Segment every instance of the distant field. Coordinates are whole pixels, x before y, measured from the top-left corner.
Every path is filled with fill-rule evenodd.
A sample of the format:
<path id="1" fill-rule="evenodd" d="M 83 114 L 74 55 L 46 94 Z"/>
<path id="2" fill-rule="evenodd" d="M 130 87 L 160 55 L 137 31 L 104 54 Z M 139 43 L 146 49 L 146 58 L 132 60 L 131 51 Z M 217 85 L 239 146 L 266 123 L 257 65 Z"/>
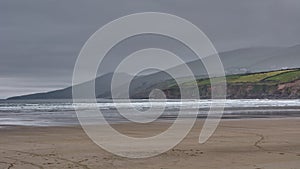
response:
<path id="1" fill-rule="evenodd" d="M 226 77 L 226 81 L 228 84 L 243 83 L 249 83 L 266 84 L 266 85 L 270 84 L 274 85 L 275 84 L 285 83 L 294 81 L 298 79 L 300 79 L 300 69 L 293 69 L 289 70 L 283 70 L 267 72 L 239 75 L 230 75 Z M 199 79 L 198 81 L 197 79 L 197 84 L 201 86 L 202 85 L 209 85 L 211 80 L 207 79 Z M 191 85 L 191 82 L 187 82 L 183 84 L 187 86 Z M 176 84 L 172 84 L 174 85 L 169 85 L 172 86 L 176 86 Z"/>
<path id="2" fill-rule="evenodd" d="M 232 75 L 226 76 L 227 90 L 227 98 L 234 99 L 300 99 L 300 88 L 297 86 L 290 86 L 282 89 L 278 89 L 278 85 L 290 82 L 293 82 L 300 79 L 300 69 L 290 69 L 288 70 L 282 70 L 266 72 L 257 73 L 253 73 L 238 75 Z M 160 88 L 166 91 L 168 98 L 175 98 L 177 99 L 181 97 L 179 89 L 177 84 L 173 79 L 163 83 L 158 86 L 153 86 L 153 88 Z M 202 98 L 211 98 L 210 85 L 210 79 L 198 79 L 197 82 L 199 89 L 200 94 Z M 192 87 L 193 81 L 188 81 L 183 83 L 183 87 L 187 88 Z M 216 78 L 212 80 L 216 81 L 214 82 L 220 81 L 225 79 L 223 78 Z M 143 97 L 147 97 L 144 94 Z"/>
<path id="3" fill-rule="evenodd" d="M 281 70 L 283 71 L 268 72 L 264 73 L 260 73 L 247 75 L 233 76 L 229 76 L 227 79 L 228 83 L 251 83 L 260 82 L 264 80 L 265 79 L 279 75 L 283 73 L 289 72 L 292 70 Z"/>
<path id="4" fill-rule="evenodd" d="M 298 69 L 296 70 L 295 70 L 279 74 L 275 76 L 270 77 L 264 80 L 264 81 L 269 82 L 284 83 L 290 82 L 300 79 L 300 70 Z"/>

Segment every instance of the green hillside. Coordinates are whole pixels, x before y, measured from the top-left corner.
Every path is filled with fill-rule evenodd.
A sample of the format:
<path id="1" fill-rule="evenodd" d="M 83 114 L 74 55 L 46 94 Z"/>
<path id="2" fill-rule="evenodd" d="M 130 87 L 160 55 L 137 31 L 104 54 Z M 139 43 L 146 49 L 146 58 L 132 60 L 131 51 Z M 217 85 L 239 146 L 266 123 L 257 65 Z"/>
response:
<path id="1" fill-rule="evenodd" d="M 253 73 L 238 75 L 232 75 L 226 76 L 227 86 L 227 97 L 233 99 L 247 99 L 245 98 L 254 99 L 296 99 L 300 98 L 300 69 L 291 69 L 287 70 L 282 70 L 267 72 Z M 131 96 L 134 98 L 147 98 L 149 94 L 152 90 L 156 88 L 160 89 L 164 91 L 168 98 L 180 98 L 180 92 L 178 86 L 174 80 L 169 80 L 164 82 L 150 87 L 145 90 L 141 91 L 135 91 L 137 92 Z M 202 98 L 211 98 L 210 79 L 198 79 L 197 83 L 201 97 Z M 183 87 L 189 88 L 193 82 L 183 82 Z M 215 81 L 219 80 L 216 77 Z"/>
<path id="2" fill-rule="evenodd" d="M 290 82 L 300 79 L 300 69 L 292 69 L 288 70 L 282 70 L 267 72 L 255 73 L 239 75 L 232 75 L 226 76 L 226 80 L 227 84 L 247 83 L 252 83 L 270 85 L 271 85 Z M 199 86 L 204 85 L 210 85 L 210 80 L 208 79 L 198 79 L 197 82 Z M 168 87 L 172 87 L 176 86 L 176 84 L 173 84 Z M 189 85 L 189 82 L 187 82 L 183 85 Z"/>

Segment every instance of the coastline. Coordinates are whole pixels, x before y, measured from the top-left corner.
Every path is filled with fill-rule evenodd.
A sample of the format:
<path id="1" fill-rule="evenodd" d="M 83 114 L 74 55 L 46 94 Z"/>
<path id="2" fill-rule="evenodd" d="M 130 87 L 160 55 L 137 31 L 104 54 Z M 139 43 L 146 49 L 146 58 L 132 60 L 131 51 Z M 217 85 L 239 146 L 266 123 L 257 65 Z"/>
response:
<path id="1" fill-rule="evenodd" d="M 0 128 L 0 168 L 46 168 L 81 168 L 85 169 L 108 168 L 177 168 L 184 168 L 191 169 L 202 168 L 215 169 L 219 168 L 238 169 L 269 169 L 296 168 L 300 166 L 300 135 L 299 131 L 300 125 L 300 118 L 286 117 L 288 118 L 223 119 L 213 136 L 204 144 L 198 144 L 198 138 L 204 119 L 198 119 L 194 127 L 188 135 L 182 142 L 172 149 L 158 156 L 146 159 L 129 159 L 116 156 L 109 153 L 99 147 L 92 142 L 83 131 L 80 126 L 50 127 L 45 127 L 13 126 L 5 128 Z M 145 124 L 140 131 L 139 126 L 133 123 L 112 124 L 112 126 L 123 133 L 136 137 L 144 137 L 162 131 L 171 124 L 167 122 L 155 122 L 155 125 Z"/>

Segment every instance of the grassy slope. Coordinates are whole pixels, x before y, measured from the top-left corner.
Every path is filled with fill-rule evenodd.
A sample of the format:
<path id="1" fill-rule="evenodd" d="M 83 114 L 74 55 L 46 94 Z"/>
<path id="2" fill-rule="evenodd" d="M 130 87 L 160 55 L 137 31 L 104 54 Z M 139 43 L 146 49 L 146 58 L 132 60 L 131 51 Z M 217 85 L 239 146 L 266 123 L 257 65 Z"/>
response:
<path id="1" fill-rule="evenodd" d="M 288 88 L 279 92 L 277 85 L 300 80 L 300 69 L 291 69 L 289 70 L 281 70 L 268 72 L 254 73 L 239 75 L 230 75 L 226 77 L 227 85 L 227 97 L 232 99 L 239 98 L 273 98 L 271 99 L 280 98 L 300 98 L 300 89 L 296 88 Z M 162 89 L 168 93 L 168 98 L 180 98 L 180 92 L 177 85 L 174 81 L 169 81 L 168 83 L 164 83 L 164 85 L 161 85 Z M 204 98 L 210 98 L 211 95 L 210 90 L 210 79 L 198 79 L 197 82 L 199 89 L 200 95 Z M 186 82 L 182 85 L 188 88 L 193 82 Z M 216 78 L 216 81 L 221 79 Z"/>
<path id="2" fill-rule="evenodd" d="M 263 84 L 268 85 L 268 84 L 272 85 L 277 84 L 291 82 L 300 79 L 300 69 L 294 69 L 290 70 L 283 70 L 268 72 L 256 73 L 252 74 L 240 75 L 231 75 L 226 77 L 226 80 L 228 84 L 245 83 L 250 83 Z M 202 79 L 197 81 L 198 85 L 208 85 L 210 84 L 210 80 L 208 79 Z M 186 83 L 187 85 L 189 84 L 187 83 Z"/>
<path id="3" fill-rule="evenodd" d="M 300 86 L 293 86 L 280 89 L 278 87 L 279 84 L 284 84 L 289 82 L 293 82 L 300 79 L 300 69 L 291 69 L 287 70 L 281 70 L 268 72 L 254 73 L 245 74 L 239 75 L 232 75 L 226 76 L 227 86 L 227 97 L 232 99 L 243 98 L 268 98 L 272 99 L 283 98 L 300 98 Z M 177 84 L 174 80 L 168 80 L 168 81 L 152 86 L 140 92 L 135 93 L 132 98 L 147 98 L 152 90 L 156 88 L 163 90 L 166 94 L 168 98 L 180 98 L 180 91 Z M 204 98 L 211 98 L 210 79 L 198 79 L 197 83 L 201 97 Z M 193 83 L 189 81 L 184 83 L 182 87 L 190 88 Z M 213 80 L 216 81 L 224 79 L 222 78 L 217 78 Z"/>

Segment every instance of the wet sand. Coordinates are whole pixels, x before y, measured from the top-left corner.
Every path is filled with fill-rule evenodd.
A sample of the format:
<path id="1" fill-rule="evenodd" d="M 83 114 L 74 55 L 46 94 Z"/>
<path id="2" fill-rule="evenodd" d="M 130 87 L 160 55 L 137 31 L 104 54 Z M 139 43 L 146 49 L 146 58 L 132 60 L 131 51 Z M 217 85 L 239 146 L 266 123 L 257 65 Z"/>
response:
<path id="1" fill-rule="evenodd" d="M 204 144 L 198 144 L 198 136 L 204 120 L 198 120 L 195 126 L 186 139 L 174 148 L 167 152 L 155 157 L 144 159 L 129 159 L 116 156 L 109 153 L 101 149 L 90 140 L 79 126 L 75 127 L 27 127 L 13 126 L 0 128 L 0 168 L 3 169 L 65 169 L 69 168 L 88 169 L 114 169 L 118 168 L 135 169 L 175 169 L 179 168 L 192 169 L 296 169 L 300 168 L 300 118 L 283 118 L 279 119 L 247 119 L 223 120 L 213 136 Z M 138 126 L 134 124 L 122 124 L 114 125 L 117 129 L 129 135 L 140 137 L 154 134 L 167 128 L 169 123 L 158 122 L 154 125 Z"/>

